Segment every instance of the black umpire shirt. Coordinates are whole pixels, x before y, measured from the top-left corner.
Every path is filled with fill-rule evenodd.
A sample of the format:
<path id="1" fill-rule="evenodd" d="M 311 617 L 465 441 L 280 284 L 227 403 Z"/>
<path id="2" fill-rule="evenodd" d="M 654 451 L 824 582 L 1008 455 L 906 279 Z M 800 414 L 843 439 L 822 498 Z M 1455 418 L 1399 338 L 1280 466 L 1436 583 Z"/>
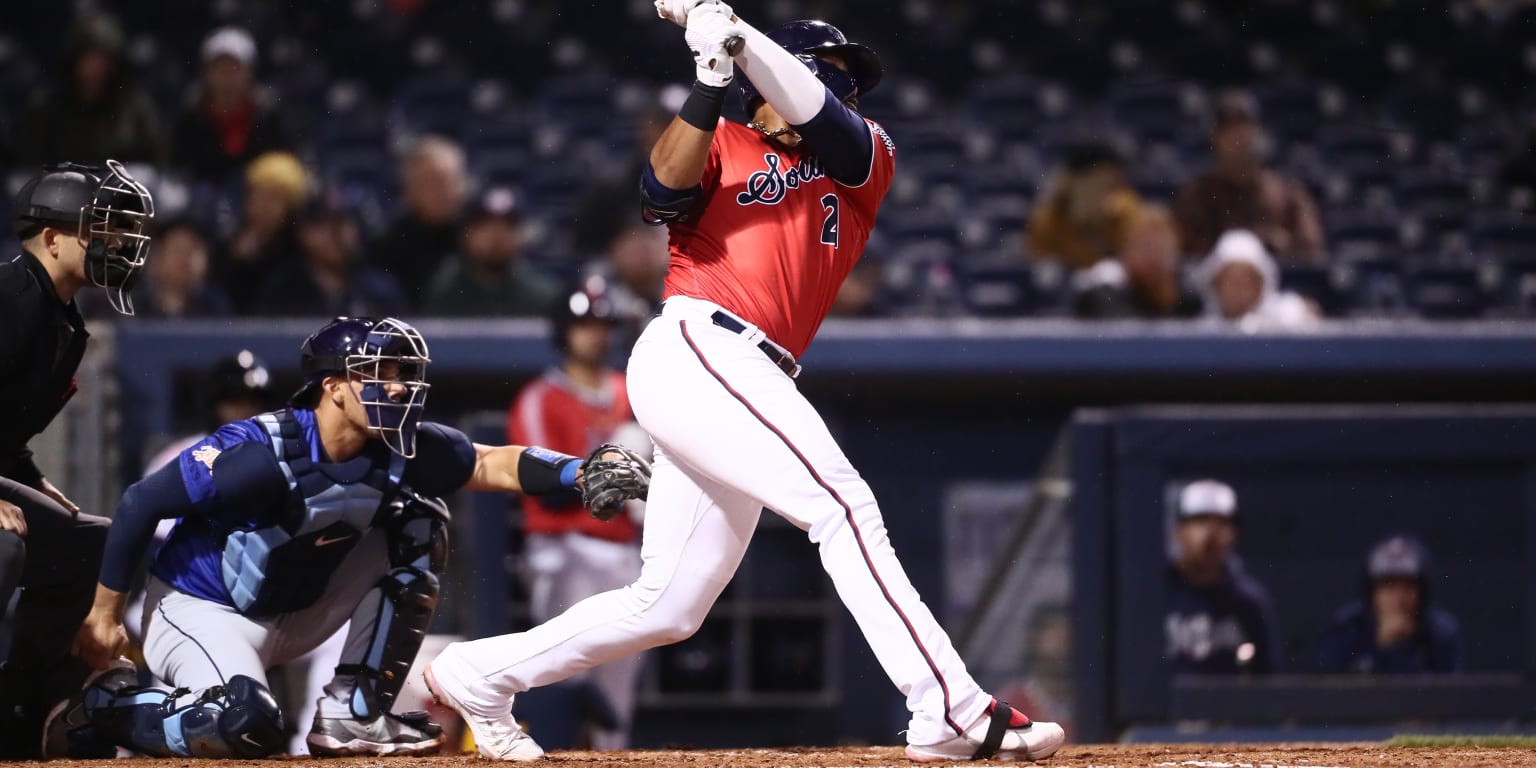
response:
<path id="1" fill-rule="evenodd" d="M 33 462 L 26 443 L 50 424 L 76 390 L 75 374 L 82 359 L 88 335 L 76 302 L 61 302 L 49 274 L 35 257 L 26 252 L 0 265 L 0 476 L 36 488 L 43 477 Z"/>

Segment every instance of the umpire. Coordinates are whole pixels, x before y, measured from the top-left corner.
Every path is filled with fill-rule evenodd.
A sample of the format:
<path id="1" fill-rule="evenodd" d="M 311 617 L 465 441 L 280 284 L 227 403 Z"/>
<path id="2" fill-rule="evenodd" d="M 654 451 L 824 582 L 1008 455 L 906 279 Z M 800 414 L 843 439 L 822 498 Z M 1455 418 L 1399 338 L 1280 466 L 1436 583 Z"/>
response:
<path id="1" fill-rule="evenodd" d="M 109 159 L 105 166 L 55 165 L 29 180 L 17 194 L 15 230 L 24 252 L 0 264 L 0 465 L 0 612 L 4 612 L 18 586 L 23 588 L 13 619 L 16 633 L 0 674 L 0 758 L 34 758 L 40 751 L 42 722 L 50 706 L 77 690 L 90 670 L 70 653 L 71 642 L 92 601 L 108 519 L 85 514 L 45 478 L 32 459 L 27 443 L 49 425 L 77 390 L 76 374 L 89 336 L 74 298 L 86 286 L 104 287 L 115 310 L 132 315 L 130 289 L 149 251 L 144 226 L 153 215 L 152 196 L 118 163 Z"/>

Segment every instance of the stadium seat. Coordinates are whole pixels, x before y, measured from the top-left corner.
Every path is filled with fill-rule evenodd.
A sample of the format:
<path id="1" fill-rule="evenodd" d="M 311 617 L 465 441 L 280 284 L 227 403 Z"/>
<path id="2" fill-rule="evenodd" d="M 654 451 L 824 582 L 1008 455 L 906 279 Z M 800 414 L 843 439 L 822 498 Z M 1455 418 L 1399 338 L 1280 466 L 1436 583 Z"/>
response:
<path id="1" fill-rule="evenodd" d="M 1406 277 L 1406 290 L 1408 302 L 1421 316 L 1433 319 L 1451 318 L 1460 319 L 1480 317 L 1488 310 L 1489 298 L 1483 287 L 1477 270 L 1472 267 L 1429 267 L 1410 271 Z"/>
<path id="2" fill-rule="evenodd" d="M 1480 253 L 1504 256 L 1525 256 L 1536 253 L 1536 217 L 1511 213 L 1507 214 L 1494 214 L 1475 216 L 1471 228 L 1471 245 Z"/>
<path id="3" fill-rule="evenodd" d="M 1011 265 L 965 271 L 960 278 L 966 305 L 972 313 L 984 317 L 1012 317 L 1023 316 L 1035 312 L 1040 302 L 1033 273 L 1027 264 L 1017 263 Z"/>
<path id="4" fill-rule="evenodd" d="M 1340 265 L 1334 279 L 1346 297 L 1349 314 L 1357 315 L 1398 315 L 1406 313 L 1409 307 L 1404 285 L 1402 264 L 1392 258 L 1356 258 L 1345 264 Z"/>
<path id="5" fill-rule="evenodd" d="M 1295 265 L 1283 267 L 1281 271 L 1281 289 L 1294 292 L 1314 301 L 1326 316 L 1337 316 L 1345 313 L 1348 302 L 1335 283 L 1335 275 L 1339 270 L 1325 267 Z"/>

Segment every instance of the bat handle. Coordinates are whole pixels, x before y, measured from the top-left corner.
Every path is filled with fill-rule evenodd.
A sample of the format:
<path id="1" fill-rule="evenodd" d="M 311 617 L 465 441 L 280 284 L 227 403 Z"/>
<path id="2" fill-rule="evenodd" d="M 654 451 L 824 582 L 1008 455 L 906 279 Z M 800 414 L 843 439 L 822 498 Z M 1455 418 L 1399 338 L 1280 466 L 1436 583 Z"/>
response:
<path id="1" fill-rule="evenodd" d="M 743 36 L 736 35 L 729 38 L 725 41 L 725 50 L 730 56 L 734 57 L 740 54 L 744 46 L 745 42 Z"/>

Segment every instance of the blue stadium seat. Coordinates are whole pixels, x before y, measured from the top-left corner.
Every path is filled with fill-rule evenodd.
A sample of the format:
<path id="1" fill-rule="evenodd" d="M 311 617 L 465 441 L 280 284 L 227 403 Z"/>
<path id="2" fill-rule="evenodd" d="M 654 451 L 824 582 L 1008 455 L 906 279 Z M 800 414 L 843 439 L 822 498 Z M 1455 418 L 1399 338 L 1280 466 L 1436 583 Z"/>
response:
<path id="1" fill-rule="evenodd" d="M 1471 227 L 1472 246 L 1479 253 L 1503 256 L 1525 256 L 1536 253 L 1536 217 L 1512 213 L 1508 214 L 1486 214 L 1474 217 Z"/>
<path id="2" fill-rule="evenodd" d="M 1316 303 L 1326 316 L 1336 316 L 1344 314 L 1348 307 L 1348 299 L 1340 290 L 1335 280 L 1336 270 L 1328 267 L 1295 265 L 1283 267 L 1281 271 L 1281 289 L 1303 295 Z"/>
<path id="3" fill-rule="evenodd" d="M 1433 319 L 1460 319 L 1480 317 L 1488 310 L 1490 300 L 1481 283 L 1478 271 L 1471 266 L 1459 267 L 1444 266 L 1413 269 L 1406 275 L 1406 288 L 1409 304 L 1422 316 Z"/>
<path id="4" fill-rule="evenodd" d="M 1404 269 L 1402 264 L 1394 258 L 1359 258 L 1339 266 L 1335 279 L 1341 291 L 1348 298 L 1347 305 L 1350 313 L 1360 315 L 1394 315 L 1406 313 L 1410 308 L 1404 284 Z"/>
<path id="5" fill-rule="evenodd" d="M 1041 302 L 1032 272 L 1028 265 L 1018 264 L 965 271 L 961 277 L 962 289 L 966 304 L 972 313 L 985 317 L 1016 317 L 1032 314 Z"/>

